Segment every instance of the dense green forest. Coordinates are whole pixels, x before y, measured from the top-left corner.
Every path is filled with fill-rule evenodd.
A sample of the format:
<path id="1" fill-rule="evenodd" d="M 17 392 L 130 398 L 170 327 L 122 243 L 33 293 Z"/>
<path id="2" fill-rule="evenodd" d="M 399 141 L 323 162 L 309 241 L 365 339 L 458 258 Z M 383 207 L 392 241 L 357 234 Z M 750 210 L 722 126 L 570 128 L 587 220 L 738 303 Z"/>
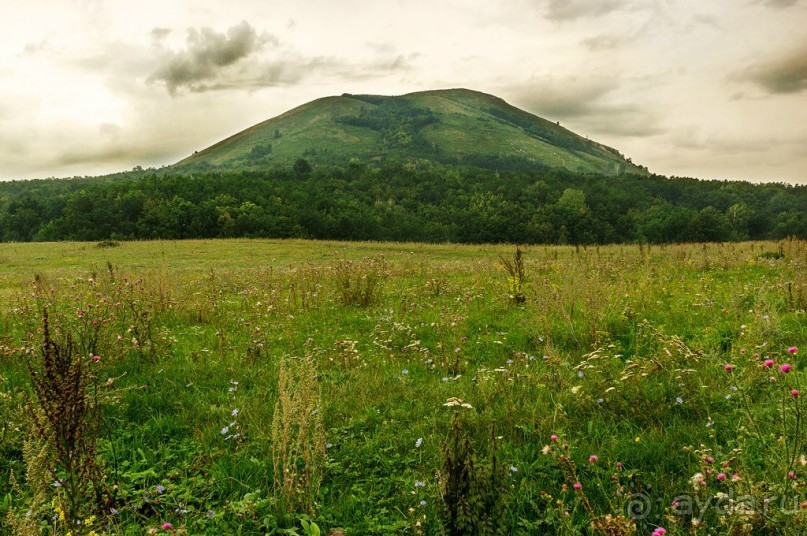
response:
<path id="1" fill-rule="evenodd" d="M 346 167 L 314 167 L 300 158 L 293 167 L 243 171 L 200 170 L 175 173 L 169 170 L 139 170 L 115 176 L 64 180 L 54 179 L 0 183 L 0 241 L 27 241 L 239 237 L 296 237 L 326 239 L 479 243 L 494 242 L 570 244 L 597 244 L 627 242 L 678 242 L 777 239 L 788 236 L 807 237 L 807 187 L 633 175 L 611 176 L 576 173 L 560 169 L 498 171 L 473 167 L 451 167 L 428 164 L 387 164 L 375 168 L 355 161 Z"/>

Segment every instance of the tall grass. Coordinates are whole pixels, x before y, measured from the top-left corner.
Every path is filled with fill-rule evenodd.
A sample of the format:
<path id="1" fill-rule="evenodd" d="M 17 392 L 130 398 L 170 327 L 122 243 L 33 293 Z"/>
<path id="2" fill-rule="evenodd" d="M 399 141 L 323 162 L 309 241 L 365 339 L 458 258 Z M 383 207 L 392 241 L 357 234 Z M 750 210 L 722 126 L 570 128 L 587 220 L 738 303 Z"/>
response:
<path id="1" fill-rule="evenodd" d="M 336 534 L 450 534 L 479 522 L 508 534 L 649 534 L 662 527 L 670 534 L 797 534 L 805 522 L 807 459 L 803 427 L 804 347 L 807 336 L 807 242 L 677 246 L 522 247 L 520 291 L 526 298 L 514 308 L 502 278 L 501 259 L 512 259 L 513 247 L 235 240 L 227 241 L 128 243 L 101 249 L 92 244 L 0 244 L 0 258 L 8 258 L 0 277 L 0 533 L 61 532 L 96 514 L 91 530 L 119 534 L 161 531 L 195 534 L 301 533 L 303 519 Z M 43 307 L 64 346 L 72 338 L 71 362 L 92 373 L 73 393 L 92 393 L 87 417 L 96 446 L 84 450 L 96 461 L 104 494 L 86 493 L 75 511 L 54 506 L 67 490 L 52 483 L 66 475 L 33 420 L 42 389 L 29 371 L 43 371 Z M 482 513 L 493 507 L 491 488 L 507 501 L 493 522 Z M 469 500 L 484 507 L 466 509 L 468 525 L 451 512 Z M 451 425 L 455 410 L 463 412 L 460 426 Z"/>

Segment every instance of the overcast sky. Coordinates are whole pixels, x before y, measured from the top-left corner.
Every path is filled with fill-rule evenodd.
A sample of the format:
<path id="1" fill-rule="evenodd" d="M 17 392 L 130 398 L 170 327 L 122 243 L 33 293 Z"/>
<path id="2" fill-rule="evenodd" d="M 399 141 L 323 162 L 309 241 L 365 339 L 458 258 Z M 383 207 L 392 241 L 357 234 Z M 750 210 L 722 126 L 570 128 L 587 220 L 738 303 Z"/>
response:
<path id="1" fill-rule="evenodd" d="M 315 98 L 344 93 L 401 94 L 420 90 L 460 87 L 483 91 L 617 149 L 658 174 L 708 178 L 807 183 L 807 0 L 170 0 L 3 0 L 0 4 L 0 179 L 85 175 L 170 164 L 225 137 Z"/>

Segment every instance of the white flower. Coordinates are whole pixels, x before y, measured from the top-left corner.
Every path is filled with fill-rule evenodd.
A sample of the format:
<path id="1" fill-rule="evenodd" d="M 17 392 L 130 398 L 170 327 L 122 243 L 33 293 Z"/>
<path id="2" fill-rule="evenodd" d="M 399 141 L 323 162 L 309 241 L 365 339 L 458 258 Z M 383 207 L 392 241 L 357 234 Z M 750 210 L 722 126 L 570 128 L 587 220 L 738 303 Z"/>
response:
<path id="1" fill-rule="evenodd" d="M 454 397 L 450 397 L 452 398 L 447 399 L 447 402 L 443 404 L 444 406 L 451 407 L 457 406 L 469 409 L 472 409 L 472 406 L 470 404 L 466 403 L 461 399 Z"/>

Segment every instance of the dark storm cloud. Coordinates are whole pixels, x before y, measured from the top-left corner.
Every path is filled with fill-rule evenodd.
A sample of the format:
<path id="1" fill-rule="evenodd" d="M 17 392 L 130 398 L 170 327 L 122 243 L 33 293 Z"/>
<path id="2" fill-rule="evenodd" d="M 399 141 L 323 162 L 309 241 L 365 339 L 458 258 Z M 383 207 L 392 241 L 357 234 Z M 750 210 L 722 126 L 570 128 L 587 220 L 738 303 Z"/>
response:
<path id="1" fill-rule="evenodd" d="M 798 49 L 776 59 L 756 63 L 737 73 L 733 74 L 730 78 L 734 81 L 754 83 L 770 94 L 781 94 L 796 93 L 807 90 L 807 43 Z"/>
<path id="2" fill-rule="evenodd" d="M 172 94 L 183 88 L 194 90 L 207 85 L 216 85 L 224 74 L 255 55 L 269 42 L 277 44 L 276 38 L 265 34 L 259 36 L 253 27 L 245 21 L 228 29 L 226 33 L 219 33 L 210 28 L 189 29 L 186 48 L 178 51 L 168 51 L 150 77 L 150 81 L 164 84 Z"/>
<path id="3" fill-rule="evenodd" d="M 599 17 L 623 8 L 626 4 L 626 0 L 547 0 L 545 11 L 545 16 L 552 21 L 560 22 L 573 20 L 581 18 L 592 18 Z"/>

